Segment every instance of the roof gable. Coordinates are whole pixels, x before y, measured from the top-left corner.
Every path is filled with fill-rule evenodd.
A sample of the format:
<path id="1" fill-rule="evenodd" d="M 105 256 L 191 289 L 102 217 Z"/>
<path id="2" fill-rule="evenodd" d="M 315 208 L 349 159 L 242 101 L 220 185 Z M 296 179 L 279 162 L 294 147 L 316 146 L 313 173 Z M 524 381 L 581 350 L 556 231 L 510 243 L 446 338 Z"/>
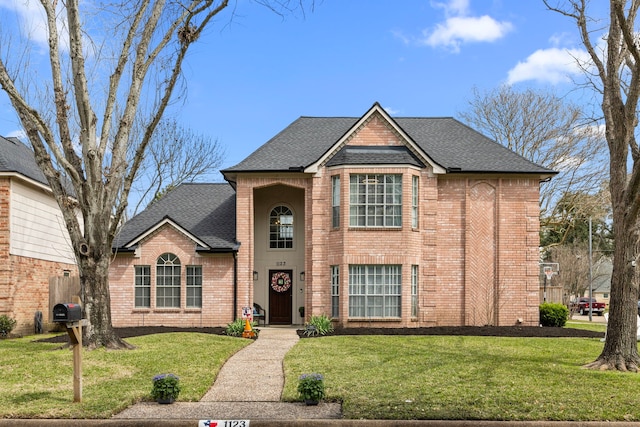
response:
<path id="1" fill-rule="evenodd" d="M 405 133 L 377 102 L 362 116 L 362 117 L 353 124 L 349 130 L 336 141 L 332 147 L 328 150 L 316 161 L 305 169 L 305 172 L 316 172 L 318 168 L 328 162 L 329 159 L 337 154 L 344 146 L 357 137 L 359 133 L 366 131 L 375 119 L 379 119 L 385 126 L 391 130 L 394 135 L 394 142 L 405 146 L 419 158 L 420 163 L 429 164 L 437 174 L 445 171 L 425 154 L 413 141 L 410 136 Z M 396 144 L 390 144 L 391 141 L 378 141 L 372 142 L 375 146 L 381 143 L 385 146 L 393 146 Z"/>
<path id="2" fill-rule="evenodd" d="M 143 240 L 157 231 L 166 225 L 171 226 L 186 237 L 205 249 L 212 249 L 205 243 L 196 236 L 189 232 L 188 230 L 181 226 L 169 217 L 165 217 L 163 220 L 155 224 L 150 228 L 141 234 L 136 237 L 131 241 L 124 244 L 124 248 L 129 249 L 133 247 Z"/>
<path id="3" fill-rule="evenodd" d="M 126 222 L 114 240 L 113 246 L 114 250 L 131 250 L 145 237 L 165 224 L 171 225 L 198 244 L 198 250 L 217 252 L 230 252 L 237 251 L 239 245 L 235 238 L 236 226 L 236 205 L 235 192 L 228 183 L 202 184 L 189 183 L 180 185 L 169 192 L 159 200 L 154 202 L 143 211 Z"/>

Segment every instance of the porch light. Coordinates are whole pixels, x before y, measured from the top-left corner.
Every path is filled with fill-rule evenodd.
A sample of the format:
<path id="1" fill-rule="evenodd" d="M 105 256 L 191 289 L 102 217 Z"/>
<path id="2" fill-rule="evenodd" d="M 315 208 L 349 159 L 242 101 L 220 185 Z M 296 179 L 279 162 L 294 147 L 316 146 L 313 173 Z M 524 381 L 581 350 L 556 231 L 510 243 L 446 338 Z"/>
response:
<path id="1" fill-rule="evenodd" d="M 258 272 L 254 270 L 253 273 L 253 280 L 256 281 L 258 280 Z"/>
<path id="2" fill-rule="evenodd" d="M 301 272 L 300 273 L 300 281 L 305 281 L 305 272 L 303 271 Z"/>

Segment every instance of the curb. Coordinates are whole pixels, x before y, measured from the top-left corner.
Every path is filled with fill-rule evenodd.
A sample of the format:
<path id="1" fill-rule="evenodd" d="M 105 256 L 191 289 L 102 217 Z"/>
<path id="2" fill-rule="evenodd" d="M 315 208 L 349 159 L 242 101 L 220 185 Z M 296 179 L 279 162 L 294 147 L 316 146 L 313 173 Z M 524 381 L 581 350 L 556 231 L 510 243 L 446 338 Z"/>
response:
<path id="1" fill-rule="evenodd" d="M 571 421 L 491 421 L 467 420 L 330 420 L 317 420 L 302 419 L 298 420 L 244 420 L 249 422 L 243 424 L 241 420 L 220 420 L 217 427 L 296 427 L 300 426 L 321 427 L 457 427 L 595 427 L 640 427 L 639 422 Z M 156 419 L 106 419 L 102 420 L 56 419 L 0 419 L 0 427 L 33 427 L 37 426 L 58 427 L 102 426 L 113 427 L 195 427 L 202 426 L 201 420 L 183 419 L 164 420 Z"/>

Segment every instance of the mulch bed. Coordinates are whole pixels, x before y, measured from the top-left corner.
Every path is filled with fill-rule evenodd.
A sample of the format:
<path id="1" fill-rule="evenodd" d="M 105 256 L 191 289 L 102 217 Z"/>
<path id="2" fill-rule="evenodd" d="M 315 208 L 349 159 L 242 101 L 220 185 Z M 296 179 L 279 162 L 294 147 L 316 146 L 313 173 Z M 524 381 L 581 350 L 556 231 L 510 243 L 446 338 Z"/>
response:
<path id="1" fill-rule="evenodd" d="M 553 338 L 566 337 L 603 338 L 605 333 L 571 328 L 515 326 L 490 326 L 476 327 L 467 326 L 463 327 L 436 327 L 414 328 L 338 328 L 330 335 L 441 335 L 464 336 L 490 336 L 513 337 L 549 337 Z M 225 328 L 220 327 L 202 328 L 195 327 L 191 328 L 169 327 L 138 327 L 116 328 L 116 333 L 122 338 L 127 338 L 152 334 L 175 332 L 194 332 L 218 335 L 224 335 Z M 38 341 L 60 343 L 68 342 L 68 337 L 65 333 L 57 336 Z M 307 338 L 303 330 L 298 330 L 298 336 Z"/>

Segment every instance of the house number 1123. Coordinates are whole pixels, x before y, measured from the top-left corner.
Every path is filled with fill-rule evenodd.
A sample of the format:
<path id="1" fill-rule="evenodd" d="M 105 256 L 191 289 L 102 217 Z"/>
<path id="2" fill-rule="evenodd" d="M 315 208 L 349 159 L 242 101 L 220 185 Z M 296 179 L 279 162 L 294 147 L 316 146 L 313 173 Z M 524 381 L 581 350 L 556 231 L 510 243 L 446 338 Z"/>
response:
<path id="1" fill-rule="evenodd" d="M 200 420 L 198 426 L 199 427 L 249 427 L 251 421 L 247 420 Z"/>
<path id="2" fill-rule="evenodd" d="M 277 264 L 275 265 L 280 266 L 284 266 L 286 265 L 286 261 L 279 261 L 275 263 Z"/>

